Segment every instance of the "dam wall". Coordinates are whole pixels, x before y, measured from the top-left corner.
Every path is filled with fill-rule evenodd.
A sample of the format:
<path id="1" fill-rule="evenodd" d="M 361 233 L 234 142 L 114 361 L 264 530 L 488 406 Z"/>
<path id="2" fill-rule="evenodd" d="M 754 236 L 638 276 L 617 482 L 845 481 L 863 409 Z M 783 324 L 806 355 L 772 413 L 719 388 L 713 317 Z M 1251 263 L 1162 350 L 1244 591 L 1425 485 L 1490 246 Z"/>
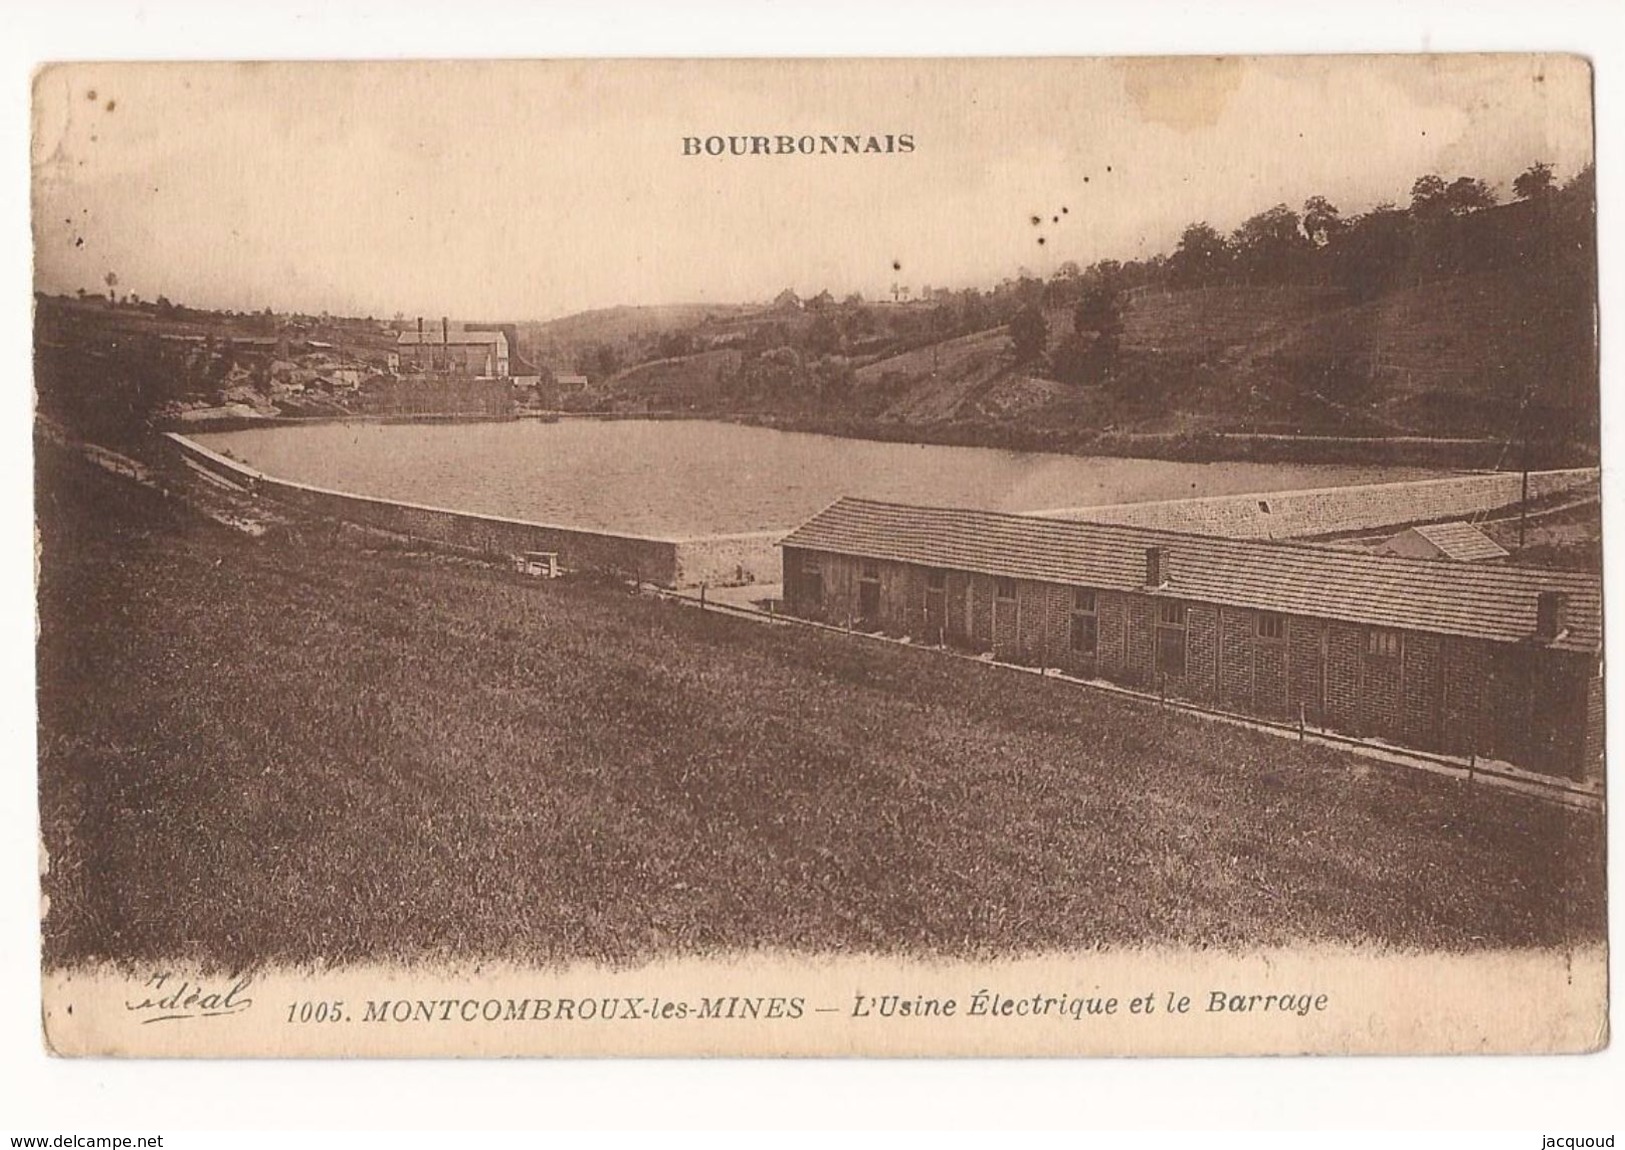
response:
<path id="1" fill-rule="evenodd" d="M 1515 505 L 1521 500 L 1521 472 L 1495 472 L 1376 484 L 1046 510 L 1035 514 L 1048 518 L 1106 523 L 1243 539 L 1308 538 L 1465 518 Z M 1570 469 L 1529 473 L 1529 498 L 1538 499 L 1598 483 L 1598 469 Z"/>
<path id="2" fill-rule="evenodd" d="M 677 541 L 552 525 L 333 491 L 270 476 L 217 453 L 173 431 L 166 434 L 189 464 L 279 503 L 326 517 L 501 559 L 512 559 L 531 551 L 555 552 L 565 570 L 586 570 L 668 587 L 678 586 L 678 545 Z"/>

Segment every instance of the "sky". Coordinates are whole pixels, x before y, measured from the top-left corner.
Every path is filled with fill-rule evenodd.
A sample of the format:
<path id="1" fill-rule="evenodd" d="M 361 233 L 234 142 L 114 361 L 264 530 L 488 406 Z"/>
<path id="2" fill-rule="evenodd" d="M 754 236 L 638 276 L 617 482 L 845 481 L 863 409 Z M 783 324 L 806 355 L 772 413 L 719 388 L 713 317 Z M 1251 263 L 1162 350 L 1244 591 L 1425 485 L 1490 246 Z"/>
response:
<path id="1" fill-rule="evenodd" d="M 1574 56 L 1501 56 L 958 60 L 147 63 L 49 65 L 34 77 L 32 174 L 36 288 L 46 291 L 101 290 L 110 271 L 123 291 L 206 307 L 527 321 L 620 304 L 763 301 L 783 289 L 885 297 L 893 286 L 988 286 L 1023 269 L 1046 276 L 1065 260 L 1126 259 L 1171 250 L 1185 224 L 1201 219 L 1227 231 L 1258 210 L 1322 193 L 1347 213 L 1406 198 L 1421 173 L 1483 177 L 1509 198 L 1512 178 L 1539 159 L 1567 178 L 1591 159 L 1590 70 Z M 915 141 L 908 154 L 684 156 L 685 135 L 904 135 Z"/>

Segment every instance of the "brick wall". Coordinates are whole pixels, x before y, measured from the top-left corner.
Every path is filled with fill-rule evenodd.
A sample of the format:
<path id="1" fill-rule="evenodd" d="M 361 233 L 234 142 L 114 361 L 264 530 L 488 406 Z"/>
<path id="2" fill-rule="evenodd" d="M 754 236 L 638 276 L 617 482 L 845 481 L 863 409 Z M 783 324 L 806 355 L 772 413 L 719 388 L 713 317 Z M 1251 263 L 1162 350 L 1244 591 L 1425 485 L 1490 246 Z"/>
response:
<path id="1" fill-rule="evenodd" d="M 972 599 L 973 640 L 978 650 L 988 651 L 993 649 L 993 612 L 994 580 L 988 576 L 974 575 L 971 579 L 970 592 Z"/>
<path id="2" fill-rule="evenodd" d="M 1288 618 L 1288 654 L 1290 665 L 1288 684 L 1288 716 L 1295 717 L 1301 712 L 1307 721 L 1320 725 L 1324 722 L 1323 686 L 1325 651 L 1325 628 L 1322 621 L 1293 616 Z"/>
<path id="3" fill-rule="evenodd" d="M 1406 634 L 1403 646 L 1404 697 L 1401 702 L 1400 734 L 1408 745 L 1429 750 L 1441 750 L 1439 733 L 1442 674 L 1442 640 L 1437 636 L 1411 632 Z"/>
<path id="4" fill-rule="evenodd" d="M 1220 612 L 1218 607 L 1202 604 L 1191 604 L 1187 610 L 1187 673 L 1183 685 L 1183 693 L 1198 702 L 1211 703 L 1217 700 Z"/>
<path id="5" fill-rule="evenodd" d="M 1397 656 L 1364 654 L 1362 666 L 1361 695 L 1361 728 L 1371 734 L 1392 736 L 1400 732 L 1403 690 L 1403 654 L 1404 640 L 1409 636 L 1401 636 L 1401 653 Z"/>
<path id="6" fill-rule="evenodd" d="M 1488 676 L 1488 652 L 1484 644 L 1456 638 L 1447 638 L 1441 642 L 1440 747 L 1445 754 L 1468 755 L 1478 751 L 1479 733 L 1483 726 L 1484 685 Z"/>
<path id="7" fill-rule="evenodd" d="M 1362 720 L 1361 693 L 1365 644 L 1365 629 L 1341 623 L 1328 623 L 1326 638 L 1326 727 L 1354 734 L 1365 734 L 1366 730 Z"/>
<path id="8" fill-rule="evenodd" d="M 1588 674 L 1586 689 L 1585 735 L 1582 746 L 1582 760 L 1579 773 L 1583 779 L 1600 781 L 1603 777 L 1605 748 L 1604 683 L 1601 674 Z"/>
<path id="9" fill-rule="evenodd" d="M 1129 595 L 1116 592 L 1101 592 L 1097 597 L 1097 618 L 1098 640 L 1097 673 L 1108 679 L 1126 682 L 1128 675 L 1128 619 Z"/>
<path id="10" fill-rule="evenodd" d="M 946 599 L 948 641 L 956 647 L 969 648 L 973 647 L 969 617 L 971 577 L 961 572 L 949 572 L 947 576 Z"/>
<path id="11" fill-rule="evenodd" d="M 1155 659 L 1157 604 L 1153 598 L 1141 595 L 1127 595 L 1127 619 L 1126 661 L 1123 678 L 1131 685 L 1149 689 L 1156 688 Z"/>
<path id="12" fill-rule="evenodd" d="M 1219 626 L 1219 640 L 1220 646 L 1218 696 L 1221 706 L 1227 710 L 1244 711 L 1250 710 L 1252 698 L 1252 652 L 1255 626 L 1251 612 L 1229 607 L 1222 609 Z"/>
<path id="13" fill-rule="evenodd" d="M 1254 669 L 1253 712 L 1269 717 L 1283 718 L 1288 716 L 1288 645 L 1284 640 L 1268 639 L 1256 635 L 1257 617 L 1255 613 L 1253 623 L 1255 631 L 1253 650 Z"/>

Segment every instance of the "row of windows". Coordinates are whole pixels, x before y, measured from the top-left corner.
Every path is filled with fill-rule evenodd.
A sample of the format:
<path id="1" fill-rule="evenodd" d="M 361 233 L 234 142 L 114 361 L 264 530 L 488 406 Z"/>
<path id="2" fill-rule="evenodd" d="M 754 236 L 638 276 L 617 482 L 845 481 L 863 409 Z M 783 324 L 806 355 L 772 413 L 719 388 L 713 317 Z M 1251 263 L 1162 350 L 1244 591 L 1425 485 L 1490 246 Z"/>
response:
<path id="1" fill-rule="evenodd" d="M 1097 641 L 1097 592 L 1089 588 L 1073 588 L 1071 647 L 1077 653 L 1094 653 Z M 1401 652 L 1401 634 L 1394 630 L 1372 629 L 1367 632 L 1367 655 L 1395 659 Z M 1287 634 L 1287 617 L 1280 613 L 1260 612 L 1256 615 L 1255 634 L 1262 640 L 1284 641 Z M 1186 603 L 1164 599 L 1158 605 L 1158 628 L 1183 629 L 1186 625 Z M 806 592 L 817 599 L 822 597 L 821 567 L 817 561 L 808 559 L 802 565 Z M 1001 602 L 1014 602 L 1017 597 L 1017 584 L 1014 578 L 1000 577 L 995 580 L 995 596 Z M 947 571 L 932 568 L 926 575 L 928 592 L 946 592 Z M 879 564 L 866 561 L 861 568 L 860 583 L 879 584 Z M 1170 657 L 1169 662 L 1179 665 L 1179 672 L 1169 669 L 1168 674 L 1183 673 L 1183 643 L 1181 638 L 1177 658 Z M 1159 635 L 1159 653 L 1166 648 L 1173 657 L 1174 639 L 1162 640 Z"/>

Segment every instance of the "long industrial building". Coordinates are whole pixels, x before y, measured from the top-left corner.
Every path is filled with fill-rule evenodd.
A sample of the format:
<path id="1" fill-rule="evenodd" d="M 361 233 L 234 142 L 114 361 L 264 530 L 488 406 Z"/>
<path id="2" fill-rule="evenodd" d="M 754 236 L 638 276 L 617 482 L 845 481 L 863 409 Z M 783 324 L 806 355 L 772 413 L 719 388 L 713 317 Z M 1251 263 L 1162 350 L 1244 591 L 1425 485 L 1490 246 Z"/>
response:
<path id="1" fill-rule="evenodd" d="M 1320 728 L 1443 754 L 1491 759 L 1570 779 L 1601 780 L 1603 746 L 1601 581 L 1589 574 L 1522 567 L 1415 560 L 1298 543 L 1232 539 L 965 509 L 919 507 L 845 498 L 825 509 L 782 540 L 785 610 L 791 614 L 991 655 L 1000 660 L 1049 667 L 1264 719 L 1303 720 Z"/>

